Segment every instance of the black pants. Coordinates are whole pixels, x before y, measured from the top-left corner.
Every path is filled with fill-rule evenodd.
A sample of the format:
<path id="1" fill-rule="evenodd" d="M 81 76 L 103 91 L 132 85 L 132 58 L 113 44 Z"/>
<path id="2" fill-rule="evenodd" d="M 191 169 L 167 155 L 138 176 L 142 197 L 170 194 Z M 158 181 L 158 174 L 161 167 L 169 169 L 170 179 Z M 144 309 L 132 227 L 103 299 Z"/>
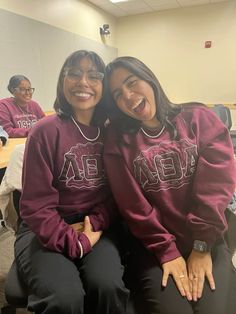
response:
<path id="1" fill-rule="evenodd" d="M 216 285 L 216 290 L 212 292 L 206 279 L 202 297 L 196 302 L 189 302 L 186 298 L 181 296 L 171 276 L 169 277 L 167 286 L 164 290 L 161 285 L 163 272 L 161 267 L 157 262 L 156 258 L 143 247 L 140 243 L 133 239 L 131 248 L 130 267 L 133 273 L 134 285 L 136 300 L 140 314 L 229 314 L 236 314 L 236 273 L 231 261 L 231 254 L 223 241 L 218 245 L 214 247 L 212 251 L 213 265 L 213 274 Z"/>
<path id="2" fill-rule="evenodd" d="M 75 261 L 72 261 L 63 255 L 55 252 L 49 251 L 41 246 L 34 234 L 28 230 L 22 231 L 20 227 L 15 244 L 15 254 L 17 265 L 21 275 L 24 279 L 29 290 L 28 303 L 28 309 L 36 313 L 69 314 L 125 314 L 129 296 L 129 291 L 126 289 L 122 279 L 124 270 L 122 266 L 118 249 L 110 235 L 103 235 L 93 248 L 91 252 L 82 258 Z"/>

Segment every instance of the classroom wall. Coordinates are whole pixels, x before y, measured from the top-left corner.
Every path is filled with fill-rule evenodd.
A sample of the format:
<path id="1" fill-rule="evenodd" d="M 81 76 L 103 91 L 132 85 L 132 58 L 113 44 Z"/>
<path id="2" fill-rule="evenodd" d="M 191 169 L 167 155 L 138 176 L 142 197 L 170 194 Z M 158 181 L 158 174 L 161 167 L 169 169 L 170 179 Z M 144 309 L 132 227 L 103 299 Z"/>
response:
<path id="1" fill-rule="evenodd" d="M 87 1 L 81 0 L 0 0 L 0 8 L 16 13 L 59 28 L 82 36 L 101 43 L 104 43 L 100 35 L 99 28 L 104 24 L 109 24 L 110 28 L 111 34 L 105 38 L 105 44 L 111 46 L 115 46 L 116 24 L 116 18 L 99 9 Z"/>
<path id="2" fill-rule="evenodd" d="M 129 55 L 138 57 L 151 67 L 159 79 L 163 87 L 172 101 L 177 102 L 184 102 L 196 100 L 206 103 L 236 103 L 236 87 L 235 83 L 236 73 L 236 1 L 184 8 L 121 18 L 118 20 L 116 42 L 119 56 L 124 55 Z M 206 40 L 212 40 L 212 48 L 208 49 L 203 48 Z"/>
<path id="3" fill-rule="evenodd" d="M 53 103 L 55 99 L 57 82 L 59 71 L 67 56 L 74 51 L 80 49 L 94 50 L 101 55 L 106 63 L 117 57 L 117 49 L 107 44 L 113 40 L 113 34 L 104 41 L 101 37 L 99 31 L 99 27 L 106 23 L 111 25 L 115 23 L 115 19 L 101 11 L 96 11 L 93 6 L 87 5 L 84 1 L 68 0 L 45 0 L 41 1 L 37 0 L 14 0 L 0 1 L 0 49 L 1 53 L 0 64 L 0 98 L 11 96 L 7 89 L 8 81 L 11 76 L 17 74 L 24 74 L 31 80 L 32 86 L 36 88 L 33 99 L 39 102 L 45 111 L 52 110 Z"/>
<path id="4" fill-rule="evenodd" d="M 74 49 L 78 49 L 84 43 L 85 48 L 87 44 L 98 48 L 107 62 L 118 54 L 107 52 L 117 46 L 119 55 L 133 55 L 143 60 L 153 69 L 171 100 L 177 102 L 185 102 L 191 100 L 197 100 L 206 103 L 236 103 L 236 90 L 234 84 L 236 72 L 236 46 L 235 42 L 236 34 L 236 1 L 183 8 L 121 18 L 117 20 L 113 17 L 85 1 L 69 0 L 0 0 L 0 12 L 9 12 L 18 16 L 30 18 L 37 22 L 46 30 L 50 26 L 55 29 L 45 41 L 42 35 L 36 46 L 32 47 L 32 41 L 26 39 L 25 28 L 20 24 L 12 25 L 11 20 L 3 21 L 0 15 L 0 41 L 1 55 L 6 43 L 13 43 L 13 36 L 21 38 L 21 44 L 9 52 L 10 57 L 0 61 L 0 97 L 8 95 L 6 89 L 6 75 L 1 72 L 11 66 L 8 76 L 14 73 L 16 57 L 19 66 L 18 70 L 28 69 L 26 74 L 33 78 L 32 83 L 36 88 L 35 96 L 43 105 L 44 109 L 49 109 L 54 98 L 55 86 L 59 68 L 67 53 Z M 103 23 L 109 23 L 112 34 L 103 40 L 100 36 L 98 29 Z M 41 73 L 45 72 L 45 77 L 38 78 L 38 71 L 31 67 L 27 67 L 26 59 L 35 60 L 35 54 L 38 54 L 36 62 Z M 212 48 L 206 50 L 203 43 L 207 40 L 212 40 Z M 74 45 L 74 41 L 69 34 L 78 35 L 78 46 Z M 37 59 L 46 58 L 48 66 L 42 64 Z M 73 44 L 62 44 L 65 39 Z M 39 54 L 38 50 L 38 46 L 42 47 Z M 57 45 L 52 44 L 56 39 Z M 64 29 L 64 33 L 57 32 Z"/>

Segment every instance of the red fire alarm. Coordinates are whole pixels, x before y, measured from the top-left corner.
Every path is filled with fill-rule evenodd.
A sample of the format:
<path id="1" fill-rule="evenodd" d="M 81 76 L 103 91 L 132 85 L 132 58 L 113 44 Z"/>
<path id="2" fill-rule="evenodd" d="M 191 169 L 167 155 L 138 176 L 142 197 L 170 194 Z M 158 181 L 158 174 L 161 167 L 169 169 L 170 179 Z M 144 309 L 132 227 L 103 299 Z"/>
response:
<path id="1" fill-rule="evenodd" d="M 212 44 L 212 41 L 205 41 L 205 48 L 211 48 Z"/>

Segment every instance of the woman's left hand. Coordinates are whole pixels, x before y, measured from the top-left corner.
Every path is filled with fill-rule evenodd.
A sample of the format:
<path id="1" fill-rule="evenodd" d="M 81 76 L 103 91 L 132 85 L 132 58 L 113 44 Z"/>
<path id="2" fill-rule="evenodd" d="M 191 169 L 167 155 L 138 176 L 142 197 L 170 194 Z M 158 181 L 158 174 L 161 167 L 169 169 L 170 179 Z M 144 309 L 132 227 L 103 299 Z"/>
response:
<path id="1" fill-rule="evenodd" d="M 211 253 L 209 252 L 203 253 L 192 250 L 192 251 L 187 261 L 187 266 L 189 278 L 190 290 L 192 294 L 193 301 L 197 301 L 200 297 L 201 298 L 205 280 L 205 276 L 207 278 L 209 283 L 212 290 L 215 290 L 215 285 L 214 278 L 212 272 L 212 262 Z"/>

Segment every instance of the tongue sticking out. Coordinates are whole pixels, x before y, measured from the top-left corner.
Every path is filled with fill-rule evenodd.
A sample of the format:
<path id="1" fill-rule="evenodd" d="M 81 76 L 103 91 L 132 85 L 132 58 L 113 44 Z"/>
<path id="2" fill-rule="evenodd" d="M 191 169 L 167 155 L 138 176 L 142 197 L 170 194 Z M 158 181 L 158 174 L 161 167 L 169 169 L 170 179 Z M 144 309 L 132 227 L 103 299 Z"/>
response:
<path id="1" fill-rule="evenodd" d="M 139 105 L 134 109 L 135 112 L 139 114 L 141 113 L 145 106 L 145 100 L 143 99 Z"/>

